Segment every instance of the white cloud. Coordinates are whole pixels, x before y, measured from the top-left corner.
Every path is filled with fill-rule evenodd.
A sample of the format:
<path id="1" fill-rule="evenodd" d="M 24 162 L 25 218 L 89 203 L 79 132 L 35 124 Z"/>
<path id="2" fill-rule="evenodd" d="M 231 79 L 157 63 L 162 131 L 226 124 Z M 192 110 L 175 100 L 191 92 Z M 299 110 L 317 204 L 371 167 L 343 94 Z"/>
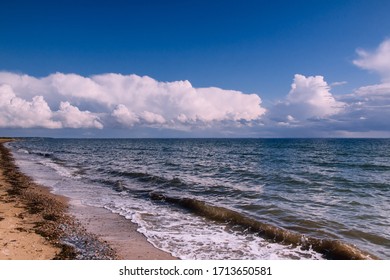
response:
<path id="1" fill-rule="evenodd" d="M 163 124 L 167 121 L 161 115 L 153 113 L 154 112 L 144 111 L 141 115 L 142 119 L 148 123 L 153 124 Z"/>
<path id="2" fill-rule="evenodd" d="M 291 89 L 286 98 L 278 103 L 272 110 L 273 111 L 270 115 L 272 119 L 276 120 L 281 125 L 294 124 L 295 126 L 299 122 L 303 122 L 310 119 L 315 120 L 326 118 L 339 113 L 343 111 L 346 104 L 336 100 L 334 96 L 330 93 L 330 88 L 322 76 L 312 76 L 306 77 L 297 73 L 291 86 Z"/>
<path id="3" fill-rule="evenodd" d="M 390 122 L 388 121 L 390 118 L 390 83 L 382 83 L 384 84 L 373 85 L 361 87 L 352 93 L 341 97 L 342 100 L 348 104 L 345 112 L 338 117 L 344 121 L 346 125 L 348 125 L 350 131 L 369 131 L 373 130 L 378 131 L 390 131 Z"/>
<path id="4" fill-rule="evenodd" d="M 390 39 L 387 39 L 380 44 L 376 50 L 371 52 L 363 50 L 358 50 L 359 59 L 354 60 L 354 64 L 363 69 L 374 71 L 380 74 L 382 78 L 382 83 L 378 84 L 364 86 L 357 89 L 352 93 L 339 97 L 348 104 L 346 111 L 340 116 L 349 127 L 349 131 L 369 132 L 368 131 L 379 133 L 381 131 L 390 132 L 390 122 L 388 121 L 390 118 Z"/>
<path id="5" fill-rule="evenodd" d="M 111 115 L 121 124 L 127 127 L 131 127 L 137 123 L 139 122 L 139 117 L 128 109 L 125 105 L 121 104 L 119 104 L 112 113 Z"/>
<path id="6" fill-rule="evenodd" d="M 61 128 L 62 126 L 60 122 L 52 120 L 53 114 L 47 103 L 42 96 L 34 96 L 31 101 L 27 101 L 21 98 L 17 97 L 12 88 L 8 85 L 0 85 L 0 127 L 14 127 L 29 128 L 33 127 L 52 128 Z"/>
<path id="7" fill-rule="evenodd" d="M 317 117 L 321 118 L 330 116 L 338 113 L 343 110 L 344 104 L 336 100 L 330 92 L 330 88 L 322 76 L 314 76 L 306 77 L 302 75 L 296 74 L 290 91 L 287 97 L 288 105 L 296 106 L 301 110 L 301 116 L 306 114 L 306 117 Z"/>
<path id="8" fill-rule="evenodd" d="M 136 131 L 143 131 L 142 128 L 164 128 L 169 133 L 174 130 L 195 135 L 214 135 L 218 135 L 285 136 L 317 136 L 390 135 L 390 39 L 383 41 L 375 51 L 358 50 L 359 58 L 354 61 L 355 66 L 379 73 L 382 78 L 381 84 L 367 85 L 343 95 L 334 95 L 331 91 L 332 87 L 343 85 L 345 81 L 328 84 L 322 76 L 306 76 L 295 74 L 290 92 L 281 100 L 267 110 L 261 106 L 261 98 L 255 94 L 245 94 L 239 91 L 219 89 L 214 87 L 204 88 L 194 88 L 189 81 L 161 82 L 146 76 L 113 74 L 113 73 L 85 77 L 75 74 L 57 73 L 41 78 L 7 72 L 0 72 L 0 128 L 32 128 L 37 127 L 53 129 L 66 128 L 132 128 Z"/>
<path id="9" fill-rule="evenodd" d="M 331 85 L 329 86 L 333 87 L 345 85 L 349 82 L 345 81 L 338 81 L 340 82 L 335 82 L 331 83 Z"/>
<path id="10" fill-rule="evenodd" d="M 68 102 L 60 102 L 60 110 L 56 112 L 56 118 L 60 119 L 64 127 L 73 128 L 95 128 L 102 129 L 103 125 L 102 124 L 97 116 L 88 111 L 80 111 L 77 107 L 73 106 Z"/>
<path id="11" fill-rule="evenodd" d="M 31 101 L 18 97 L 12 88 L 6 84 L 0 85 L 0 127 L 25 128 L 32 128 L 36 127 L 52 129 L 67 128 L 102 128 L 103 126 L 95 115 L 87 111 L 80 111 L 77 107 L 73 106 L 68 102 L 60 102 L 60 107 L 58 111 L 52 111 L 48 104 L 45 100 L 43 96 L 39 95 L 33 96 Z"/>
<path id="12" fill-rule="evenodd" d="M 88 102 L 90 106 L 95 103 L 102 105 L 106 110 L 110 110 L 119 123 L 129 126 L 142 123 L 150 123 L 170 125 L 174 127 L 177 121 L 182 122 L 199 123 L 230 120 L 236 121 L 243 120 L 249 121 L 257 119 L 266 111 L 261 106 L 261 98 L 254 94 L 248 95 L 238 91 L 224 90 L 217 88 L 194 88 L 189 81 L 160 82 L 146 76 L 142 77 L 135 75 L 108 74 L 98 75 L 87 78 L 76 75 L 67 75 L 58 73 L 51 76 L 52 82 L 59 93 L 77 103 L 83 103 Z"/>
<path id="13" fill-rule="evenodd" d="M 120 125 L 125 127 L 140 126 L 157 126 L 175 129 L 185 126 L 209 126 L 214 123 L 233 122 L 249 122 L 257 120 L 265 113 L 265 109 L 261 107 L 261 98 L 255 94 L 247 94 L 237 91 L 214 88 L 194 88 L 188 81 L 160 82 L 146 76 L 142 77 L 135 75 L 107 74 L 85 77 L 75 74 L 56 73 L 42 78 L 38 78 L 6 72 L 0 72 L 0 84 L 6 84 L 13 90 L 15 97 L 27 100 L 40 96 L 45 100 L 49 114 L 46 119 L 53 122 L 53 127 L 87 128 L 85 127 L 100 128 L 107 125 Z M 50 127 L 50 125 L 42 123 L 35 123 L 36 126 Z M 17 118 L 10 115 L 9 118 Z"/>
<path id="14" fill-rule="evenodd" d="M 382 83 L 384 84 L 380 84 L 365 86 L 359 88 L 355 91 L 354 95 L 371 99 L 389 99 L 390 97 L 390 83 Z"/>
<path id="15" fill-rule="evenodd" d="M 359 58 L 353 61 L 354 64 L 363 69 L 370 70 L 377 72 L 381 75 L 384 81 L 390 82 L 390 39 L 386 39 L 388 40 L 383 41 L 376 50 L 371 52 L 361 49 L 357 51 Z"/>

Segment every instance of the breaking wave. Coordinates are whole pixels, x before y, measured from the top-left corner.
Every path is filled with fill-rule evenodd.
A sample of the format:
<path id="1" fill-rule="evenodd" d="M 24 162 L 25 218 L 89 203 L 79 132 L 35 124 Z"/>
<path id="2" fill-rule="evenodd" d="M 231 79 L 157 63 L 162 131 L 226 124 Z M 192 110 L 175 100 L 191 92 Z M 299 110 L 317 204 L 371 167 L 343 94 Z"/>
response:
<path id="1" fill-rule="evenodd" d="M 327 239 L 322 239 L 310 237 L 261 222 L 237 212 L 223 207 L 214 206 L 202 201 L 191 198 L 181 198 L 171 197 L 160 193 L 152 192 L 149 197 L 153 200 L 157 200 L 162 201 L 176 205 L 186 209 L 196 214 L 218 222 L 226 222 L 230 224 L 242 227 L 243 230 L 257 234 L 267 240 L 285 245 L 299 246 L 303 250 L 307 250 L 311 249 L 323 255 L 326 259 L 343 260 L 357 260 L 378 259 L 375 256 L 363 251 L 352 245 L 337 240 Z"/>

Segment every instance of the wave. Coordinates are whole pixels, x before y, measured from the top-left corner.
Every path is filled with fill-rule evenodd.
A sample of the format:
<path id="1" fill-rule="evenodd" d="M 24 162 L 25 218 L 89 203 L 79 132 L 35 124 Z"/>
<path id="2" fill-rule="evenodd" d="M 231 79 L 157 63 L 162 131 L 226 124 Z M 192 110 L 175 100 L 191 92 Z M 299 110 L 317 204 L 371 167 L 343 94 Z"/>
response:
<path id="1" fill-rule="evenodd" d="M 23 149 L 21 148 L 17 150 L 18 153 L 29 154 L 29 151 L 27 149 Z"/>
<path id="2" fill-rule="evenodd" d="M 326 259 L 345 260 L 357 260 L 378 259 L 377 257 L 369 253 L 362 251 L 356 247 L 338 240 L 326 239 L 322 239 L 310 237 L 261 222 L 237 212 L 223 207 L 214 206 L 202 201 L 191 198 L 180 198 L 168 196 L 164 194 L 155 192 L 149 194 L 152 200 L 164 201 L 184 208 L 196 214 L 218 222 L 227 222 L 230 224 L 243 227 L 245 231 L 254 233 L 270 241 L 286 245 L 300 246 L 301 250 L 313 250 L 323 255 Z"/>
<path id="3" fill-rule="evenodd" d="M 36 150 L 31 150 L 30 153 L 36 155 L 41 156 L 39 157 L 50 158 L 55 158 L 53 152 L 44 151 Z"/>
<path id="4" fill-rule="evenodd" d="M 168 185 L 178 187 L 178 186 L 182 186 L 182 187 L 186 186 L 186 183 L 184 182 L 179 178 L 178 177 L 168 178 L 161 176 L 150 174 L 146 172 L 130 171 L 122 171 L 112 170 L 107 173 L 111 176 L 114 176 L 120 178 L 127 178 L 136 180 L 139 182 L 152 184 L 159 185 Z"/>
<path id="5" fill-rule="evenodd" d="M 75 166 L 67 166 L 66 161 L 56 156 L 54 152 L 43 151 L 39 150 L 30 150 L 30 151 L 22 149 L 19 149 L 18 152 L 21 153 L 26 154 L 30 154 L 36 156 L 37 156 L 38 160 L 36 161 L 40 164 L 43 165 L 52 169 L 56 172 L 63 177 L 72 178 L 80 178 L 80 176 L 83 172 L 79 167 Z"/>

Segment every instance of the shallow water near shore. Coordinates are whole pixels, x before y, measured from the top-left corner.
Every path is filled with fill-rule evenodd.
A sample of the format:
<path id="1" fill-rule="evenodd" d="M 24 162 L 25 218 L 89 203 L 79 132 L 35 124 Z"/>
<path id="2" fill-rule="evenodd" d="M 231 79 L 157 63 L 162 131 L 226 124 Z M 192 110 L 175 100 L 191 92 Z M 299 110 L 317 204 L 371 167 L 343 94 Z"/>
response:
<path id="1" fill-rule="evenodd" d="M 382 139 L 178 139 L 28 139 L 7 144 L 11 149 L 22 171 L 33 177 L 39 183 L 51 187 L 57 192 L 78 200 L 87 205 L 102 207 L 119 214 L 138 224 L 140 232 L 144 234 L 153 245 L 183 259 L 323 259 L 324 255 L 303 243 L 289 244 L 249 229 L 239 222 L 245 218 L 303 237 L 298 239 L 338 240 L 344 244 L 349 244 L 383 259 L 390 259 L 390 140 Z M 211 207 L 217 207 L 240 215 L 238 221 L 217 219 L 209 214 L 200 213 L 182 203 L 170 203 L 169 199 L 153 199 L 153 194 L 163 195 L 173 201 L 192 200 Z"/>

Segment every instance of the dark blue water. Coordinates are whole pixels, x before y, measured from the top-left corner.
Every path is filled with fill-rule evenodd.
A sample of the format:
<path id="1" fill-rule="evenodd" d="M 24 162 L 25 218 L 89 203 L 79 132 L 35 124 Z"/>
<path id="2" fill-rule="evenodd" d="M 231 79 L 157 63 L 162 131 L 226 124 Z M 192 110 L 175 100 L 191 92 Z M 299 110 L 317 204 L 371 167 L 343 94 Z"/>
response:
<path id="1" fill-rule="evenodd" d="M 227 224 L 216 222 L 174 205 L 150 199 L 150 192 L 158 192 L 175 198 L 186 197 L 206 202 L 211 205 L 227 208 L 262 222 L 311 237 L 338 240 L 355 246 L 381 258 L 390 259 L 390 140 L 386 139 L 132 139 L 30 139 L 9 144 L 23 171 L 31 175 L 39 182 L 50 186 L 59 192 L 79 200 L 86 204 L 109 209 L 139 224 L 141 232 L 156 246 L 182 258 L 285 259 L 316 259 L 322 256 L 312 250 L 304 251 L 297 247 L 275 243 Z"/>

